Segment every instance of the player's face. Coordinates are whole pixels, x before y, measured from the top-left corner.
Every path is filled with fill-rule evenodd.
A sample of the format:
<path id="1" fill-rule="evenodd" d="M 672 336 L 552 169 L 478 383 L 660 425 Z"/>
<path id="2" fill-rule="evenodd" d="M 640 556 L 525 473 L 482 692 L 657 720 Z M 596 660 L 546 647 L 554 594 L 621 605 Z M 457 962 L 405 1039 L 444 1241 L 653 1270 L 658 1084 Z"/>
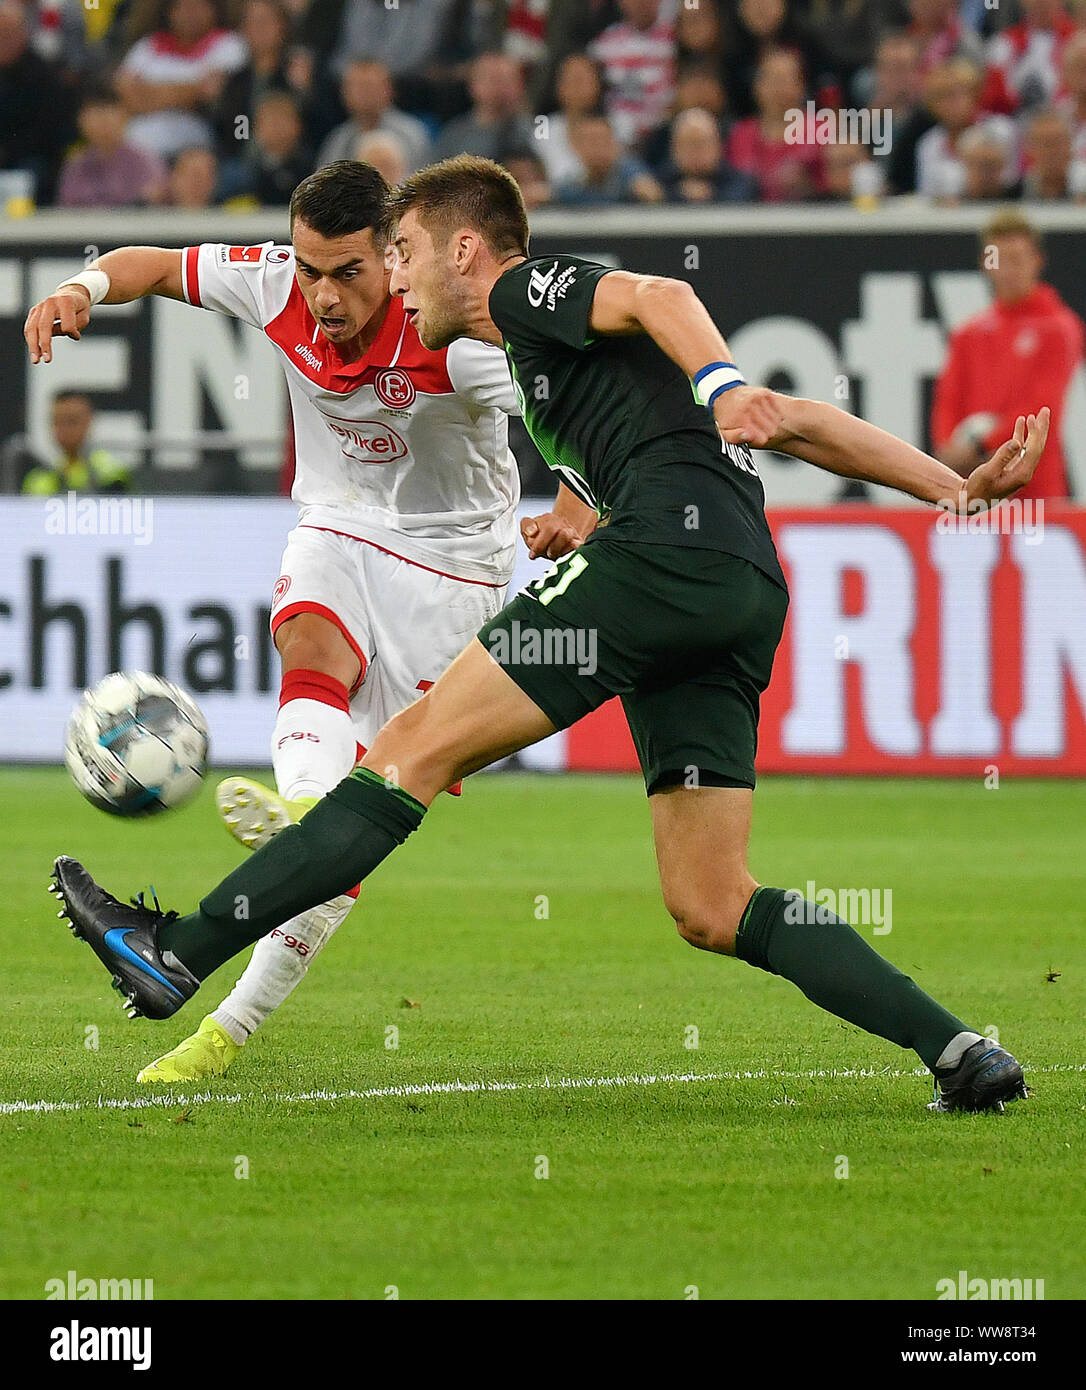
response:
<path id="1" fill-rule="evenodd" d="M 431 350 L 440 349 L 464 334 L 468 320 L 467 289 L 453 262 L 451 249 L 453 238 L 440 250 L 435 247 L 430 233 L 420 224 L 417 213 L 412 209 L 405 213 L 398 225 L 394 243 L 396 257 L 390 284 L 391 293 L 403 296 L 405 312 L 416 328 L 423 346 Z"/>
<path id="2" fill-rule="evenodd" d="M 296 279 L 308 306 L 325 337 L 336 345 L 348 344 L 362 331 L 387 300 L 388 278 L 383 244 L 375 244 L 373 230 L 369 228 L 338 238 L 325 238 L 297 218 L 291 231 L 297 266 Z"/>
<path id="3" fill-rule="evenodd" d="M 1025 297 L 1033 290 L 1039 281 L 1043 264 L 1041 253 L 1030 238 L 1022 235 L 999 238 L 993 243 L 994 255 L 985 254 L 985 268 L 997 299 L 1003 302 L 1014 302 Z"/>

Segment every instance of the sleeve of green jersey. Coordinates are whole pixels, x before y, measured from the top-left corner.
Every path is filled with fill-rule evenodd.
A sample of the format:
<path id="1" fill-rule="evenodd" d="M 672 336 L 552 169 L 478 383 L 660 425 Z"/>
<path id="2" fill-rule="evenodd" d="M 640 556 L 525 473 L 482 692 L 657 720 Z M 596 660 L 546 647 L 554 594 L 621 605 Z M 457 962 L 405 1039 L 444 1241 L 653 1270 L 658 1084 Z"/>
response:
<path id="1" fill-rule="evenodd" d="M 590 346 L 593 340 L 589 325 L 594 294 L 599 280 L 611 267 L 567 256 L 539 258 L 526 262 L 503 274 L 494 285 L 489 302 L 491 317 L 507 341 L 532 339 L 558 342 L 570 348 L 582 350 Z"/>

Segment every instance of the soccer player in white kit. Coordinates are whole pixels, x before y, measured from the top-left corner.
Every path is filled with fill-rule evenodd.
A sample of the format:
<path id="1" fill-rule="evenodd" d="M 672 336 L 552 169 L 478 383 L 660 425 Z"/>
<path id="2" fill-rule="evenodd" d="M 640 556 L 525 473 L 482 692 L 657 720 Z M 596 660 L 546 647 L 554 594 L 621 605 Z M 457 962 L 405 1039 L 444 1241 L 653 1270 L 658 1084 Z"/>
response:
<path id="1" fill-rule="evenodd" d="M 346 777 L 384 722 L 423 694 L 504 601 L 515 558 L 518 475 L 507 441 L 507 413 L 519 413 L 503 351 L 465 338 L 437 352 L 423 348 L 398 298 L 389 297 L 384 210 L 388 187 L 370 165 L 342 160 L 305 179 L 290 202 L 292 246 L 206 244 L 175 251 L 133 246 L 112 251 L 32 310 L 25 329 L 32 362 L 50 360 L 53 331 L 77 338 L 95 302 L 122 303 L 155 293 L 240 319 L 265 333 L 282 354 L 293 416 L 297 473 L 291 495 L 301 508 L 274 588 L 271 625 L 283 668 L 280 709 L 271 740 L 278 796 L 240 778 L 220 785 L 219 808 L 234 836 L 252 848 Z M 260 940 L 233 991 L 191 1037 L 138 1073 L 141 1081 L 180 1082 L 223 1073 L 252 1032 L 288 996 L 353 905 L 349 894 L 311 910 Z M 559 554 L 571 542 L 569 521 L 538 518 L 554 551 L 533 543 L 533 553 Z"/>

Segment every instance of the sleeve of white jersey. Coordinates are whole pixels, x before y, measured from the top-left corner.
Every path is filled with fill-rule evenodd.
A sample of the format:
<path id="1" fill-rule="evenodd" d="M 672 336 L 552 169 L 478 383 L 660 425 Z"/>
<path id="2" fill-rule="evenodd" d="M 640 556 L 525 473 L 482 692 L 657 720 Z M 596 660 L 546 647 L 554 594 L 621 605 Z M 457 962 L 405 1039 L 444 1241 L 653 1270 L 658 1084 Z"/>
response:
<path id="1" fill-rule="evenodd" d="M 457 339 L 452 342 L 447 350 L 446 365 L 450 380 L 456 392 L 483 408 L 495 408 L 509 415 L 520 416 L 521 412 L 514 390 L 508 360 L 503 349 L 471 339 Z"/>
<path id="2" fill-rule="evenodd" d="M 182 287 L 186 301 L 193 305 L 233 316 L 258 328 L 264 327 L 282 309 L 284 276 L 293 277 L 289 248 L 280 248 L 270 242 L 259 246 L 238 246 L 210 243 L 187 247 L 182 254 Z M 274 255 L 274 264 L 269 262 L 269 255 Z"/>

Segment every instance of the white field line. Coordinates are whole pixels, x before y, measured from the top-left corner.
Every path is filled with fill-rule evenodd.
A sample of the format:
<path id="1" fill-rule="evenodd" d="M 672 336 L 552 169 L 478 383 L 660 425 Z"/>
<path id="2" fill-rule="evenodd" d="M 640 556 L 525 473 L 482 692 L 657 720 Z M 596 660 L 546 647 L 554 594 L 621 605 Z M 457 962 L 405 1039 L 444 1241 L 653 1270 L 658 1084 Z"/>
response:
<path id="1" fill-rule="evenodd" d="M 360 1101 L 460 1093 L 517 1092 L 642 1087 L 665 1084 L 759 1080 L 869 1079 L 879 1077 L 894 1079 L 929 1077 L 927 1070 L 868 1069 L 864 1068 L 794 1071 L 767 1069 L 704 1073 L 638 1074 L 603 1077 L 568 1077 L 530 1081 L 431 1082 L 339 1091 L 320 1089 L 294 1093 L 254 1092 L 247 1094 L 204 1091 L 191 1094 L 159 1091 L 146 1096 L 74 1101 L 24 1100 L 0 1102 L 0 1115 L 35 1113 L 67 1113 L 98 1110 L 142 1110 L 158 1108 L 191 1107 L 210 1104 L 232 1105 L 252 1101 L 290 1105 L 318 1102 Z M 1026 1067 L 1027 1075 L 1086 1072 L 1086 1064 L 1059 1064 L 1042 1067 Z"/>

